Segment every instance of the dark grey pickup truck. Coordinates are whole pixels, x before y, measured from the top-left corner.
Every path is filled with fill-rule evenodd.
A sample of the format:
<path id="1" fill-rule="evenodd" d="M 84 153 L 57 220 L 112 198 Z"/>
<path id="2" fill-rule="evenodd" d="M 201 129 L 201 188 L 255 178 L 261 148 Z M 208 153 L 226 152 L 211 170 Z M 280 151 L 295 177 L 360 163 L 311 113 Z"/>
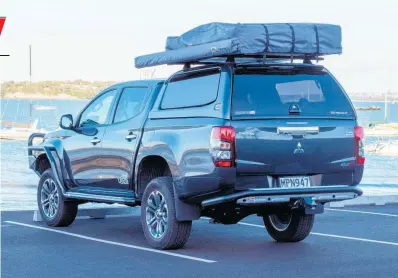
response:
<path id="1" fill-rule="evenodd" d="M 312 229 L 315 214 L 322 213 L 325 203 L 356 198 L 363 193 L 357 186 L 361 180 L 364 168 L 363 129 L 357 125 L 356 114 L 348 97 L 334 77 L 322 66 L 310 63 L 241 63 L 230 62 L 192 67 L 188 65 L 165 80 L 143 80 L 117 84 L 102 91 L 87 105 L 75 119 L 70 115 L 63 115 L 60 122 L 61 129 L 47 134 L 33 134 L 29 141 L 30 166 L 40 177 L 37 199 L 42 216 L 49 226 L 68 226 L 74 221 L 79 204 L 90 202 L 115 203 L 141 207 L 141 219 L 145 236 L 153 247 L 161 249 L 181 248 L 190 236 L 192 221 L 204 216 L 212 218 L 216 223 L 233 224 L 252 214 L 262 217 L 267 231 L 278 242 L 297 242 L 307 237 Z M 43 143 L 32 144 L 35 137 L 43 137 Z"/>

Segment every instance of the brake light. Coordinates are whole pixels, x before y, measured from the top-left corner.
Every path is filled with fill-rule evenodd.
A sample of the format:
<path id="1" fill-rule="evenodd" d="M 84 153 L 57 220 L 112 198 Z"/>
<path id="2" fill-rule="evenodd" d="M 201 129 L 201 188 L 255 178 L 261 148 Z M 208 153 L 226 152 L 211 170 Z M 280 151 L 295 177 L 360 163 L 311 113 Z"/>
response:
<path id="1" fill-rule="evenodd" d="M 364 135 L 364 131 L 363 127 L 359 126 L 357 126 L 354 128 L 355 146 L 355 153 L 356 163 L 359 164 L 364 164 L 365 162 L 364 144 L 363 143 Z"/>
<path id="2" fill-rule="evenodd" d="M 216 167 L 234 167 L 235 149 L 235 128 L 228 126 L 220 126 L 212 128 L 210 143 L 210 152 L 213 158 L 214 163 Z"/>

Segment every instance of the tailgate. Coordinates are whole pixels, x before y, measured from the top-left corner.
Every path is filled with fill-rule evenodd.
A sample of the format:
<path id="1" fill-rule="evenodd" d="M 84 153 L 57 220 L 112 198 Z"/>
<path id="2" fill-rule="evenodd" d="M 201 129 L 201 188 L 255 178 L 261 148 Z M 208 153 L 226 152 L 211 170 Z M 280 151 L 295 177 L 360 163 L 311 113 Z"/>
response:
<path id="1" fill-rule="evenodd" d="M 236 164 L 238 177 L 243 177 L 243 183 L 249 183 L 261 180 L 260 176 L 267 176 L 269 186 L 278 186 L 278 178 L 286 176 L 292 180 L 292 176 L 310 176 L 313 185 L 353 185 L 353 174 L 355 170 L 355 156 L 356 148 L 354 130 L 356 123 L 356 116 L 351 103 L 339 84 L 327 71 L 320 67 L 278 68 L 273 67 L 260 69 L 238 69 L 234 76 L 234 88 L 232 100 L 232 119 L 231 124 L 236 130 Z"/>
<path id="2" fill-rule="evenodd" d="M 354 154 L 354 121 L 348 120 L 309 120 L 305 121 L 299 120 L 243 120 L 233 122 L 236 132 L 236 164 L 238 173 L 243 174 L 296 175 L 321 174 L 328 173 L 353 171 L 354 167 L 348 166 L 355 161 Z"/>

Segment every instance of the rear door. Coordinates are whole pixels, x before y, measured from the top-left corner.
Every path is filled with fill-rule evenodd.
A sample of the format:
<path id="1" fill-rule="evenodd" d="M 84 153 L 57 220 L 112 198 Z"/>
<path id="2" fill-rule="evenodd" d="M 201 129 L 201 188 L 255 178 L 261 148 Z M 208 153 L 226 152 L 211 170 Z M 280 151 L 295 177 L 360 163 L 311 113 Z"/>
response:
<path id="1" fill-rule="evenodd" d="M 329 73 L 321 68 L 297 67 L 272 67 L 264 69 L 237 69 L 234 78 L 234 87 L 232 101 L 232 124 L 236 130 L 236 162 L 238 174 L 243 175 L 267 175 L 275 177 L 294 176 L 313 176 L 312 185 L 341 184 L 351 184 L 354 158 L 354 141 L 355 113 L 349 100 L 339 85 Z M 273 179 L 273 186 L 279 183 L 279 179 Z"/>
<path id="2" fill-rule="evenodd" d="M 108 126 L 102 141 L 101 155 L 102 161 L 101 169 L 102 173 L 102 179 L 101 186 L 104 187 L 118 189 L 129 189 L 132 179 L 134 167 L 134 161 L 137 149 L 142 133 L 143 124 L 147 116 L 147 107 L 150 97 L 151 89 L 147 87 L 127 87 L 123 88 L 118 101 L 114 116 L 112 120 L 112 124 Z"/>

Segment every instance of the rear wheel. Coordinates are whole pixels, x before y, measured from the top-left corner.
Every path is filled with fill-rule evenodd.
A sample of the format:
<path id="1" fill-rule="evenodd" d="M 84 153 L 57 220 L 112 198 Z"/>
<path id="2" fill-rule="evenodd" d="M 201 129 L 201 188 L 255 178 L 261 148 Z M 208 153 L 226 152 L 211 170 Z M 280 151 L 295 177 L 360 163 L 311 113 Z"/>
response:
<path id="1" fill-rule="evenodd" d="M 264 223 L 267 230 L 271 237 L 275 240 L 279 242 L 296 242 L 304 240 L 310 233 L 312 229 L 314 221 L 314 215 L 307 215 L 301 212 L 297 211 L 293 211 L 288 213 L 274 214 L 263 216 Z"/>
<path id="2" fill-rule="evenodd" d="M 37 197 L 37 201 L 40 213 L 43 219 L 47 225 L 57 227 L 65 226 L 69 226 L 74 220 L 77 214 L 78 208 L 77 203 L 70 202 L 66 201 L 62 194 L 58 184 L 56 182 L 51 169 L 47 169 L 42 175 L 40 179 L 38 188 Z"/>
<path id="3" fill-rule="evenodd" d="M 176 216 L 172 178 L 168 177 L 160 177 L 152 180 L 145 189 L 142 199 L 141 210 L 141 220 L 145 236 L 148 241 L 154 248 L 161 249 L 175 249 L 182 248 L 187 241 L 190 235 L 192 225 L 192 221 L 177 221 Z"/>

